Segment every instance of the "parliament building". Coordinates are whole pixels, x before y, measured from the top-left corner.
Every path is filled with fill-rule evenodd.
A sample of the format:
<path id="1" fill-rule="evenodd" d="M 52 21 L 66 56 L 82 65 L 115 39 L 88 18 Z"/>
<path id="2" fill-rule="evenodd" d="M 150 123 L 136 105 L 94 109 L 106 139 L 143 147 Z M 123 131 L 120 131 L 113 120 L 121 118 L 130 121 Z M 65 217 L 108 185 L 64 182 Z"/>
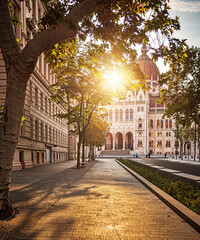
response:
<path id="1" fill-rule="evenodd" d="M 101 154 L 106 155 L 116 155 L 120 152 L 125 155 L 133 154 L 144 155 L 150 154 L 153 155 L 175 155 L 176 151 L 175 144 L 178 144 L 175 138 L 173 130 L 175 128 L 174 123 L 171 119 L 164 119 L 162 118 L 165 106 L 156 102 L 160 96 L 158 81 L 160 77 L 160 73 L 156 64 L 148 56 L 146 47 L 143 43 L 141 54 L 138 60 L 141 69 L 146 77 L 146 85 L 150 87 L 150 90 L 144 91 L 141 88 L 133 91 L 128 91 L 126 94 L 125 99 L 121 100 L 115 99 L 111 104 L 106 106 L 107 116 L 108 123 L 111 123 L 111 128 L 106 137 L 106 142 Z"/>

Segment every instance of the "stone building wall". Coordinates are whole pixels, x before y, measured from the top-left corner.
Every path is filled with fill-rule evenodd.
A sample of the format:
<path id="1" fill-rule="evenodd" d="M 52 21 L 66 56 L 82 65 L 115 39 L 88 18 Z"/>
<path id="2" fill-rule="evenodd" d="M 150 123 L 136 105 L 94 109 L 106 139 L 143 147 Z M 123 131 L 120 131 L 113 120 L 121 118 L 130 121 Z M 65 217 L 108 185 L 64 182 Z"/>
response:
<path id="1" fill-rule="evenodd" d="M 56 116 L 56 114 L 63 113 L 66 111 L 61 105 L 57 104 L 51 100 L 52 93 L 49 86 L 56 81 L 55 75 L 51 73 L 51 70 L 49 66 L 45 61 L 44 53 L 42 53 L 39 58 L 35 69 L 28 82 L 26 92 L 26 96 L 24 108 L 24 119 L 23 124 L 20 130 L 19 139 L 13 163 L 13 170 L 18 170 L 48 163 L 52 163 L 56 161 L 64 161 L 70 159 L 69 150 L 68 128 L 67 121 Z M 38 28 L 37 24 L 45 9 L 44 3 L 38 0 L 22 1 L 16 0 L 15 3 L 16 9 L 16 13 L 22 24 L 21 26 L 14 27 L 19 43 L 21 49 L 23 49 L 28 41 L 32 39 Z M 4 60 L 0 52 L 0 100 L 1 104 L 5 100 L 6 84 L 6 77 Z M 76 145 L 72 144 L 71 151 L 76 152 Z M 71 138 L 71 143 L 74 143 L 74 135 Z"/>

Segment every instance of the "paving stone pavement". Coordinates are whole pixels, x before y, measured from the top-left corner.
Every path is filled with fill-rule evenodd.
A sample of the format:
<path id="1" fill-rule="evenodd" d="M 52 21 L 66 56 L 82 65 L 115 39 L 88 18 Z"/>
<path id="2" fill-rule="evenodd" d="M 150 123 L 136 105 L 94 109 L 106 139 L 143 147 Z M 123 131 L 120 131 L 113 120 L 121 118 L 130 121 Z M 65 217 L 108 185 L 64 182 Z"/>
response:
<path id="1" fill-rule="evenodd" d="M 24 190 L 32 189 L 32 192 L 27 200 L 24 199 L 24 207 L 21 200 L 16 201 L 15 205 L 22 209 L 27 215 L 20 214 L 14 221 L 21 217 L 22 226 L 29 218 L 29 227 L 20 229 L 23 234 L 15 235 L 13 239 L 40 240 L 76 240 L 94 240 L 99 239 L 112 240 L 155 240 L 200 240 L 200 235 L 152 193 L 112 159 L 99 159 L 94 163 L 90 163 L 83 169 L 72 169 L 59 172 L 40 181 L 33 184 L 37 190 L 32 196 L 33 188 L 26 186 Z M 73 182 L 72 178 L 77 180 Z M 20 191 L 16 189 L 15 192 Z M 23 189 L 20 189 L 21 193 Z M 30 204 L 26 203 L 30 201 Z"/>

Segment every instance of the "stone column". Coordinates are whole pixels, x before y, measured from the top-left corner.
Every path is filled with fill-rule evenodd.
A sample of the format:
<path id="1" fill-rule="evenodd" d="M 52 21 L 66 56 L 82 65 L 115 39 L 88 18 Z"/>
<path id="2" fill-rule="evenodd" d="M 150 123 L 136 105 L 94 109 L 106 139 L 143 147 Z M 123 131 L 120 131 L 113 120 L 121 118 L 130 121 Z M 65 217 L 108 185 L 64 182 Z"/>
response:
<path id="1" fill-rule="evenodd" d="M 121 135 L 123 136 L 123 150 L 125 150 L 125 134 Z"/>
<path id="2" fill-rule="evenodd" d="M 113 134 L 113 146 L 112 150 L 115 150 L 115 134 Z"/>

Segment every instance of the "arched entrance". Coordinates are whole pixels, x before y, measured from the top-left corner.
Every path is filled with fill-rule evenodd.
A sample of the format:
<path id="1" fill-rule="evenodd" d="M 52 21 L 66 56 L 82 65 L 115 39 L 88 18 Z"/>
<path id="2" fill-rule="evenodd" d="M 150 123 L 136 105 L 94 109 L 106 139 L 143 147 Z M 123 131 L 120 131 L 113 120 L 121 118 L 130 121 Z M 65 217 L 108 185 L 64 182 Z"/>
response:
<path id="1" fill-rule="evenodd" d="M 113 146 L 113 137 L 111 133 L 107 133 L 106 137 L 106 141 L 105 148 L 107 150 L 112 150 Z"/>
<path id="2" fill-rule="evenodd" d="M 128 149 L 133 150 L 133 134 L 130 132 L 129 131 L 126 135 L 125 140 L 125 149 Z"/>
<path id="3" fill-rule="evenodd" d="M 192 142 L 188 141 L 184 144 L 184 154 L 186 155 L 187 154 L 191 154 L 191 143 Z"/>
<path id="4" fill-rule="evenodd" d="M 123 138 L 122 133 L 118 132 L 116 135 L 115 140 L 116 144 L 115 145 L 115 149 L 123 149 Z"/>

